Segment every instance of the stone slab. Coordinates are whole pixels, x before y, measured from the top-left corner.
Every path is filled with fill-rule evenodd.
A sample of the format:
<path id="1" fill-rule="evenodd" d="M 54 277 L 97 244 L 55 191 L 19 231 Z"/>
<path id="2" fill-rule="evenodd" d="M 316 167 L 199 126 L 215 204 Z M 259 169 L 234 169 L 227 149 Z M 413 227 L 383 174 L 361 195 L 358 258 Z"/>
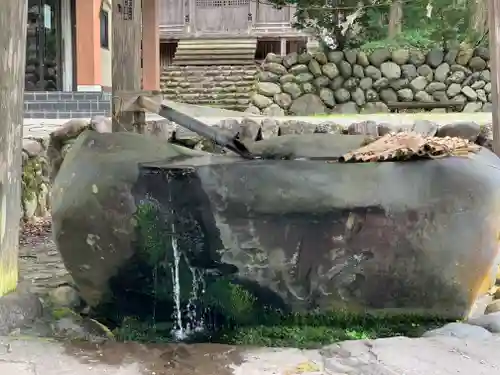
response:
<path id="1" fill-rule="evenodd" d="M 93 346 L 78 347 L 44 339 L 0 337 L 0 348 L 9 348 L 0 352 L 0 373 L 24 375 L 38 374 L 49 375 L 231 375 L 376 375 L 468 374 L 495 375 L 500 374 L 500 337 L 494 336 L 484 340 L 462 340 L 451 337 L 439 337 L 412 339 L 401 337 L 373 340 L 346 341 L 319 350 L 279 349 L 264 348 L 247 350 L 243 348 L 201 344 L 202 345 L 136 345 L 113 343 L 109 348 Z M 213 358 L 207 365 L 207 355 Z"/>

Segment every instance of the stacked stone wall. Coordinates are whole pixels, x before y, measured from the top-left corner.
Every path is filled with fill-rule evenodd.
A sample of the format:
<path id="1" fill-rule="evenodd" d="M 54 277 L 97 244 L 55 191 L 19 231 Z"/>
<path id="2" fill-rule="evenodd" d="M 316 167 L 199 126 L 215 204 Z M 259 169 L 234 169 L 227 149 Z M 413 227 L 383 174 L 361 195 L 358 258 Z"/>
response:
<path id="1" fill-rule="evenodd" d="M 257 72 L 257 65 L 231 66 L 227 66 L 170 66 L 166 68 L 161 77 L 161 85 L 163 93 L 167 99 L 190 104 L 205 105 L 235 110 L 244 110 L 248 107 L 251 97 L 254 92 L 255 76 Z"/>
<path id="2" fill-rule="evenodd" d="M 488 49 L 481 47 L 475 49 L 461 49 L 445 51 L 437 48 L 425 53 L 419 51 L 378 49 L 370 53 L 355 50 L 309 53 L 291 53 L 283 57 L 271 53 L 267 56 L 256 77 L 256 91 L 247 112 L 269 115 L 314 115 L 330 113 L 379 113 L 388 111 L 387 102 L 432 102 L 455 101 L 463 103 L 462 112 L 491 112 L 491 97 L 490 58 Z M 445 112 L 440 108 L 431 110 L 435 112 Z"/>

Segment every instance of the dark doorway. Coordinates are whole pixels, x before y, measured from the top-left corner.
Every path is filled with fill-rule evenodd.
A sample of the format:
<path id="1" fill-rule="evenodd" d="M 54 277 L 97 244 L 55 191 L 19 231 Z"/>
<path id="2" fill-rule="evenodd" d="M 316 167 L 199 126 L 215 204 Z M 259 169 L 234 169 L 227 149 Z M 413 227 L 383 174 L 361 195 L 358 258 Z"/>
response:
<path id="1" fill-rule="evenodd" d="M 28 0 L 26 67 L 25 91 L 57 91 L 62 90 L 62 59 L 61 18 L 61 0 Z"/>

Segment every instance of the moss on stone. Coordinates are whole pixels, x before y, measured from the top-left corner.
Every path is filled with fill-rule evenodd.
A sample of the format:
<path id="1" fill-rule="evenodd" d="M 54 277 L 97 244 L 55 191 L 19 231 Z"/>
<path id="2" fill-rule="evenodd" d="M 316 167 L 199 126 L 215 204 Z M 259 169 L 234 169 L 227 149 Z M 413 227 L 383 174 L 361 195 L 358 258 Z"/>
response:
<path id="1" fill-rule="evenodd" d="M 43 161 L 39 158 L 30 158 L 25 162 L 23 166 L 22 183 L 22 198 L 23 202 L 28 201 L 35 199 L 41 190 L 41 185 L 43 182 Z"/>
<path id="2" fill-rule="evenodd" d="M 9 265 L 0 264 L 0 297 L 12 292 L 16 289 L 18 280 L 18 269 L 16 264 L 13 268 Z"/>

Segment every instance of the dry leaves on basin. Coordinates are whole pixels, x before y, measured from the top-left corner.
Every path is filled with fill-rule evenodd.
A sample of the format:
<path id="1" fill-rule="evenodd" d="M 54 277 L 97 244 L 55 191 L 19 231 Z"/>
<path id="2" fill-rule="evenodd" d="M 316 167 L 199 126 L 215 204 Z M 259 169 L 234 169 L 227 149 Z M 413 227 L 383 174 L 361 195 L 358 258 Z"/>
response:
<path id="1" fill-rule="evenodd" d="M 467 156 L 472 152 L 477 152 L 481 147 L 465 139 L 454 137 L 433 137 L 425 136 L 415 133 L 409 132 L 407 133 L 390 133 L 358 149 L 345 154 L 338 160 L 341 162 L 369 162 L 392 161 L 403 161 L 419 159 L 433 159 L 451 156 Z"/>

